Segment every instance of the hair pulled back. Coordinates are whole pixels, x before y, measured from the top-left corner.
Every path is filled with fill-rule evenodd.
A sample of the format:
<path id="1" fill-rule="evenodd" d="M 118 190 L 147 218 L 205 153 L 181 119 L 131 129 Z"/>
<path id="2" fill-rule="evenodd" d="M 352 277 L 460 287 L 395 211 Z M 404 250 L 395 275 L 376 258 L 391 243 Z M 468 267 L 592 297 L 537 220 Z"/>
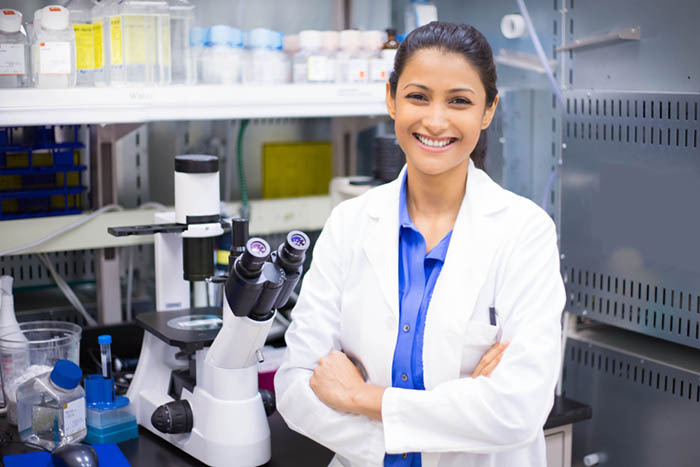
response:
<path id="1" fill-rule="evenodd" d="M 394 68 L 389 79 L 391 96 L 396 97 L 398 80 L 405 67 L 407 61 L 418 51 L 424 49 L 437 49 L 444 52 L 460 54 L 476 69 L 486 92 L 486 106 L 490 107 L 494 102 L 498 92 L 496 85 L 497 75 L 491 47 L 485 37 L 476 29 L 469 25 L 435 21 L 411 31 L 401 44 L 397 52 L 394 63 Z M 470 156 L 476 166 L 483 169 L 487 150 L 487 130 L 482 130 L 478 141 Z"/>

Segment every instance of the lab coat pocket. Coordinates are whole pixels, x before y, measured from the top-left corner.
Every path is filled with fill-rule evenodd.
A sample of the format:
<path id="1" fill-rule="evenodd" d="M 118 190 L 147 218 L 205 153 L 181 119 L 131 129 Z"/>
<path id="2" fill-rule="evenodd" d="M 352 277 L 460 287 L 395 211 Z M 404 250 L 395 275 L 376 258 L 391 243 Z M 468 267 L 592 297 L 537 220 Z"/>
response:
<path id="1" fill-rule="evenodd" d="M 469 376 L 476 367 L 483 356 L 488 350 L 492 346 L 496 343 L 498 331 L 498 326 L 488 324 L 479 322 L 471 322 L 468 325 L 462 340 L 462 351 L 461 376 Z"/>

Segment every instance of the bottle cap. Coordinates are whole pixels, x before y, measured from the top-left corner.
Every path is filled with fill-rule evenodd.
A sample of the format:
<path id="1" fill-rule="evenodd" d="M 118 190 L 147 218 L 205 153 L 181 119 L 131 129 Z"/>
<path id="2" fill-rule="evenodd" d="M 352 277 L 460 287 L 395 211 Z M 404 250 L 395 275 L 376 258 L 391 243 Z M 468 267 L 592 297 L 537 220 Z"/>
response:
<path id="1" fill-rule="evenodd" d="M 283 38 L 283 50 L 288 53 L 292 54 L 298 52 L 300 48 L 300 39 L 298 35 L 285 35 Z"/>
<path id="2" fill-rule="evenodd" d="M 255 49 L 266 48 L 270 48 L 270 42 L 271 30 L 264 28 L 256 28 L 247 32 L 246 43 L 246 47 Z"/>
<path id="3" fill-rule="evenodd" d="M 269 41 L 270 47 L 274 50 L 282 50 L 283 42 L 283 35 L 280 31 L 269 30 Z"/>
<path id="4" fill-rule="evenodd" d="M 194 27 L 190 29 L 189 42 L 190 40 L 190 46 L 195 47 L 203 45 L 205 43 L 207 30 L 204 28 L 198 27 Z"/>
<path id="5" fill-rule="evenodd" d="M 383 45 L 382 32 L 377 30 L 368 30 L 361 33 L 362 46 L 365 50 L 374 52 L 380 50 Z"/>
<path id="6" fill-rule="evenodd" d="M 98 337 L 98 344 L 101 345 L 105 345 L 110 344 L 112 343 L 112 339 L 111 335 L 101 335 L 99 336 Z"/>
<path id="7" fill-rule="evenodd" d="M 0 12 L 0 31 L 10 33 L 14 33 L 20 31 L 22 19 L 22 14 L 18 11 L 10 9 L 2 9 Z"/>
<path id="8" fill-rule="evenodd" d="M 207 30 L 206 39 L 205 45 L 210 46 L 223 45 L 227 45 L 231 38 L 231 27 L 227 25 L 214 25 Z"/>
<path id="9" fill-rule="evenodd" d="M 70 18 L 69 11 L 64 7 L 57 5 L 50 5 L 42 9 L 41 17 L 41 27 L 46 30 L 52 30 L 56 31 L 68 29 L 70 25 Z"/>
<path id="10" fill-rule="evenodd" d="M 359 31 L 355 30 L 344 30 L 340 32 L 339 39 L 341 49 L 348 50 L 355 50 L 359 48 L 361 43 L 361 36 Z"/>
<path id="11" fill-rule="evenodd" d="M 231 27 L 229 33 L 229 40 L 228 42 L 230 46 L 235 47 L 242 47 L 244 40 L 244 32 L 240 29 Z"/>
<path id="12" fill-rule="evenodd" d="M 338 49 L 339 43 L 339 33 L 336 31 L 323 31 L 322 34 L 323 49 L 327 51 L 334 52 Z"/>
<path id="13" fill-rule="evenodd" d="M 71 390 L 78 386 L 82 377 L 82 372 L 79 366 L 69 360 L 58 360 L 56 363 L 50 375 L 51 381 L 57 386 L 64 389 Z"/>
<path id="14" fill-rule="evenodd" d="M 316 49 L 320 48 L 322 43 L 322 39 L 321 32 L 316 30 L 305 30 L 300 32 L 299 36 L 301 49 Z"/>

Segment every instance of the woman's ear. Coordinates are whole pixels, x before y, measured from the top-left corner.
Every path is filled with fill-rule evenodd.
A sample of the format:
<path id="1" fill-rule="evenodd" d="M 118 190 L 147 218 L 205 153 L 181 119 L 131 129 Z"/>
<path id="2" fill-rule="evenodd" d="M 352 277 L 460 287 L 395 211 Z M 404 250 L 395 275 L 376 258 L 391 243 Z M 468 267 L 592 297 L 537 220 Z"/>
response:
<path id="1" fill-rule="evenodd" d="M 387 80 L 386 85 L 386 96 L 385 98 L 386 102 L 387 110 L 391 118 L 395 121 L 396 105 L 396 99 L 392 96 L 390 83 Z"/>
<path id="2" fill-rule="evenodd" d="M 482 124 L 481 129 L 483 130 L 488 128 L 494 116 L 497 106 L 499 102 L 499 96 L 496 96 L 491 106 L 487 107 L 482 118 Z"/>

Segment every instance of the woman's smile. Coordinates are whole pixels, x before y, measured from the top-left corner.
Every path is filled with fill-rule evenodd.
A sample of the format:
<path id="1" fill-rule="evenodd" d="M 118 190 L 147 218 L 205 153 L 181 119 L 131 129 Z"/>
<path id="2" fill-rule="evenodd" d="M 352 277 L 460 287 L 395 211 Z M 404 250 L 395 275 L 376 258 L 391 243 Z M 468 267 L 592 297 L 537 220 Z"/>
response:
<path id="1" fill-rule="evenodd" d="M 413 135 L 418 142 L 420 147 L 425 150 L 431 152 L 435 153 L 444 152 L 450 149 L 452 144 L 457 141 L 458 138 L 450 137 L 433 137 L 418 133 L 413 133 Z"/>

